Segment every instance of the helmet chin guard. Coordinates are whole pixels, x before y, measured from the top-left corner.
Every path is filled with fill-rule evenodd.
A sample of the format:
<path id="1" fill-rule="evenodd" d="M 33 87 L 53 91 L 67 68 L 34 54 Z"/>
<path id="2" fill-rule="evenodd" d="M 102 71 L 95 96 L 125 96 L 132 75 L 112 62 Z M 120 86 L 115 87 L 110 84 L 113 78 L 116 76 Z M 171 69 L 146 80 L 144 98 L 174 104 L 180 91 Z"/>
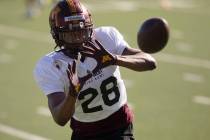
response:
<path id="1" fill-rule="evenodd" d="M 52 10 L 51 10 L 49 18 L 49 22 L 51 30 L 51 34 L 57 46 L 66 48 L 71 49 L 71 45 L 73 50 L 76 46 L 80 46 L 84 43 L 91 39 L 93 30 L 93 25 L 91 17 L 91 15 L 88 11 L 79 1 L 80 0 L 63 0 L 58 2 Z"/>

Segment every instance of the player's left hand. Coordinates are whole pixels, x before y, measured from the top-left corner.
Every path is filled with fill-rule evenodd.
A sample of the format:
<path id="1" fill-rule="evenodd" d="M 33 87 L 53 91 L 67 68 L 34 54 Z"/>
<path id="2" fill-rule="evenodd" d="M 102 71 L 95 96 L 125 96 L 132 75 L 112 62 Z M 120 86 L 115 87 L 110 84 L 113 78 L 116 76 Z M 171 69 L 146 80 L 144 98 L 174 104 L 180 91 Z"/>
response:
<path id="1" fill-rule="evenodd" d="M 68 64 L 68 69 L 66 70 L 69 81 L 70 86 L 69 87 L 69 94 L 74 97 L 77 97 L 80 91 L 84 85 L 87 80 L 93 75 L 90 73 L 83 77 L 78 77 L 77 72 L 76 65 L 76 61 L 74 60 L 72 64 L 73 65 Z"/>
<path id="2" fill-rule="evenodd" d="M 110 65 L 115 65 L 116 63 L 116 55 L 113 54 L 106 50 L 101 43 L 97 40 L 92 40 L 94 41 L 88 41 L 84 47 L 83 45 L 83 50 L 81 52 L 82 55 L 86 57 L 90 57 L 94 58 L 97 62 L 97 65 L 92 72 L 94 73 L 98 71 L 98 70 L 106 67 Z"/>

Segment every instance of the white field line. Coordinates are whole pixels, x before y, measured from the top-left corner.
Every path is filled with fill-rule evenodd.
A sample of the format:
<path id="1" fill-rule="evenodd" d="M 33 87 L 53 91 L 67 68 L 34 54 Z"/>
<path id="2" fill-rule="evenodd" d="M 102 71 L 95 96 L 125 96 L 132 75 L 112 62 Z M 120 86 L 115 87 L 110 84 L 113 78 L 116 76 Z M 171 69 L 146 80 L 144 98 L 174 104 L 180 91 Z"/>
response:
<path id="1" fill-rule="evenodd" d="M 183 75 L 183 79 L 186 81 L 197 83 L 201 83 L 204 82 L 204 77 L 202 75 L 191 73 L 184 73 Z"/>
<path id="2" fill-rule="evenodd" d="M 124 0 L 118 1 L 120 0 L 116 1 L 100 1 L 100 3 L 96 1 L 96 2 L 89 4 L 91 3 L 84 3 L 84 4 L 91 12 L 95 12 L 99 13 L 100 12 L 105 13 L 114 12 L 112 11 L 129 12 L 134 12 L 139 10 L 140 9 L 158 10 L 158 9 L 162 8 L 164 10 L 172 12 L 186 14 L 209 15 L 210 13 L 203 11 L 197 9 L 202 8 L 204 8 L 196 2 L 192 0 L 170 0 L 170 1 L 167 5 L 167 3 L 164 4 L 160 2 L 158 3 L 159 2 L 156 3 L 152 1 L 129 1 Z M 161 0 L 157 0 L 159 1 Z M 168 0 L 164 0 L 166 1 Z"/>
<path id="3" fill-rule="evenodd" d="M 11 63 L 14 59 L 12 55 L 5 53 L 0 53 L 0 64 L 6 64 Z"/>
<path id="4" fill-rule="evenodd" d="M 187 57 L 181 56 L 170 54 L 162 53 L 158 53 L 160 54 L 155 55 L 155 58 L 160 61 L 168 63 L 178 64 L 183 65 L 195 67 L 201 68 L 210 69 L 210 60 L 208 60 L 197 58 Z"/>
<path id="5" fill-rule="evenodd" d="M 0 35 L 5 36 L 13 37 L 23 39 L 28 39 L 32 41 L 42 42 L 47 43 L 53 43 L 52 38 L 50 42 L 50 36 L 45 33 L 32 31 L 19 28 L 15 27 L 8 26 L 0 24 Z M 197 67 L 201 68 L 210 69 L 210 60 L 201 59 L 197 58 L 187 57 L 170 54 L 168 54 L 158 53 L 155 58 L 159 61 L 170 63 L 183 65 Z"/>
<path id="6" fill-rule="evenodd" d="M 121 1 L 109 1 L 103 2 L 97 3 L 99 2 L 88 4 L 90 3 L 84 3 L 88 8 L 91 11 L 104 12 L 121 11 L 127 12 L 132 11 L 130 12 L 135 11 L 142 8 L 149 9 L 157 9 L 163 6 L 161 2 L 158 3 L 160 4 L 148 1 L 145 2 L 141 1 L 135 1 L 137 2 L 131 1 L 127 1 L 123 0 Z M 190 9 L 198 7 L 193 1 L 173 0 L 175 1 L 170 1 L 170 9 L 174 8 L 177 9 Z"/>
<path id="7" fill-rule="evenodd" d="M 17 48 L 19 44 L 19 42 L 17 40 L 13 39 L 9 39 L 5 40 L 5 42 L 4 47 L 9 50 L 13 50 Z"/>
<path id="8" fill-rule="evenodd" d="M 2 124 L 0 124 L 0 132 L 16 137 L 20 139 L 27 140 L 51 140 L 46 138 L 40 136 L 25 132 L 26 131 L 22 131 L 12 127 Z"/>
<path id="9" fill-rule="evenodd" d="M 52 38 L 51 40 L 50 34 L 48 34 L 40 32 L 34 31 L 30 31 L 25 29 L 9 26 L 0 24 L 0 35 L 4 36 L 13 37 L 21 39 L 24 39 L 34 41 L 46 43 L 53 43 Z"/>
<path id="10" fill-rule="evenodd" d="M 192 45 L 185 42 L 178 42 L 175 44 L 175 48 L 181 52 L 184 52 L 189 53 L 193 51 L 193 46 Z"/>
<path id="11" fill-rule="evenodd" d="M 184 39 L 184 35 L 185 36 L 183 32 L 179 30 L 175 29 L 172 29 L 170 35 L 171 33 L 171 37 L 174 39 L 179 40 Z"/>
<path id="12" fill-rule="evenodd" d="M 38 114 L 43 116 L 50 117 L 51 115 L 51 114 L 48 108 L 46 107 L 41 106 L 37 108 L 37 112 Z"/>
<path id="13" fill-rule="evenodd" d="M 200 104 L 206 105 L 210 105 L 210 98 L 209 97 L 201 96 L 194 96 L 193 98 L 193 102 Z"/>

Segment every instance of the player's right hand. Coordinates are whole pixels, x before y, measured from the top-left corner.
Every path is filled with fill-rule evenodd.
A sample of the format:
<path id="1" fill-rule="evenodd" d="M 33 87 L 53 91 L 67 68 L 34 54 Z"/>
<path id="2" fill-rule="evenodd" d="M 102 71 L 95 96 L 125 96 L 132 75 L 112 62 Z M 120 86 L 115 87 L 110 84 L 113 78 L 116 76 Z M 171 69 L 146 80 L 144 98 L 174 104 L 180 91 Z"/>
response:
<path id="1" fill-rule="evenodd" d="M 68 77 L 70 86 L 69 87 L 69 94 L 74 97 L 77 97 L 80 91 L 84 85 L 85 82 L 91 77 L 92 77 L 92 74 L 90 73 L 87 75 L 83 77 L 78 77 L 76 67 L 76 61 L 74 60 L 72 64 L 73 65 L 68 64 L 68 69 L 66 70 Z"/>
<path id="2" fill-rule="evenodd" d="M 96 73 L 99 70 L 106 67 L 111 65 L 115 65 L 116 63 L 116 55 L 115 55 L 111 53 L 103 47 L 103 45 L 97 40 L 91 40 L 93 41 L 89 41 L 86 43 L 87 44 L 83 46 L 83 50 L 81 52 L 82 55 L 86 57 L 90 57 L 94 58 L 97 62 L 97 65 L 92 72 L 92 73 Z"/>

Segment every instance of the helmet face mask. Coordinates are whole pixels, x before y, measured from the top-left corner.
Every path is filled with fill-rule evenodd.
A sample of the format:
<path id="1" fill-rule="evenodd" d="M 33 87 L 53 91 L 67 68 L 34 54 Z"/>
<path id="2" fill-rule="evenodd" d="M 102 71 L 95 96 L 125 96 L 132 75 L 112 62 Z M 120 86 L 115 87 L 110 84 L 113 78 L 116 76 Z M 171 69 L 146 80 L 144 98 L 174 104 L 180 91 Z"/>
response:
<path id="1" fill-rule="evenodd" d="M 61 47 L 64 46 L 64 47 L 69 46 L 73 48 L 76 46 L 80 46 L 84 43 L 91 39 L 92 35 L 93 26 L 90 13 L 87 10 L 78 0 L 62 0 L 64 1 L 59 1 L 52 10 L 50 14 L 49 21 L 51 29 L 51 34 L 55 41 L 57 46 Z"/>
<path id="2" fill-rule="evenodd" d="M 85 30 L 79 30 L 75 31 L 71 31 L 63 32 L 59 32 L 59 40 L 61 40 L 65 43 L 72 44 L 81 44 L 89 40 L 90 36 L 91 36 L 89 31 Z"/>

